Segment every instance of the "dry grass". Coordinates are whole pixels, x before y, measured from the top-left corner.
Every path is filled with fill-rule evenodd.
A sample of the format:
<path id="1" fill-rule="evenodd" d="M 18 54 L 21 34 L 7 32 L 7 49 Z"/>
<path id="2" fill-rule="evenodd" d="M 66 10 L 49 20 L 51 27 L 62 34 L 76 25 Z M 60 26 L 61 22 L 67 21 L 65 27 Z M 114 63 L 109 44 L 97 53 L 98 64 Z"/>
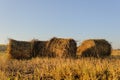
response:
<path id="1" fill-rule="evenodd" d="M 115 49 L 113 50 L 112 51 L 111 55 L 120 55 L 120 50 Z"/>
<path id="2" fill-rule="evenodd" d="M 0 64 L 0 80 L 120 80 L 120 58 L 117 58 L 109 57 L 105 59 L 91 58 L 85 58 L 73 59 L 67 58 L 69 59 L 61 58 L 34 58 L 30 60 L 16 60 L 14 59 L 8 60 L 5 62 Z"/>

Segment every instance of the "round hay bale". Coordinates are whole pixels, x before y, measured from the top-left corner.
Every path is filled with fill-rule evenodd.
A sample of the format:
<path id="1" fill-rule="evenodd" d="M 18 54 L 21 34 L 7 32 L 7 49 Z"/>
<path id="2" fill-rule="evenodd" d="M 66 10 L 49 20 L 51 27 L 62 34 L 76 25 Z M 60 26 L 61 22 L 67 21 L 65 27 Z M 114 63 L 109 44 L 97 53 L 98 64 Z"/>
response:
<path id="1" fill-rule="evenodd" d="M 10 54 L 12 58 L 17 59 L 28 59 L 32 57 L 31 52 L 31 43 L 26 41 L 19 41 L 11 39 L 9 39 L 9 43 L 7 49 L 8 54 Z"/>
<path id="2" fill-rule="evenodd" d="M 103 57 L 111 55 L 111 44 L 107 41 L 103 39 L 88 39 L 90 40 L 85 40 L 77 49 L 77 55 L 83 56 L 86 57 Z"/>
<path id="3" fill-rule="evenodd" d="M 39 57 L 43 57 L 47 56 L 46 51 L 46 46 L 48 41 L 42 41 L 36 40 L 32 40 L 31 43 L 32 51 L 31 49 L 32 53 L 31 51 L 32 55 L 32 57 L 37 57 L 35 56 Z"/>
<path id="4" fill-rule="evenodd" d="M 53 38 L 48 42 L 47 47 L 47 53 L 49 57 L 75 57 L 76 55 L 76 51 L 77 49 L 75 40 L 71 39 L 68 39 L 58 38 L 55 37 Z"/>

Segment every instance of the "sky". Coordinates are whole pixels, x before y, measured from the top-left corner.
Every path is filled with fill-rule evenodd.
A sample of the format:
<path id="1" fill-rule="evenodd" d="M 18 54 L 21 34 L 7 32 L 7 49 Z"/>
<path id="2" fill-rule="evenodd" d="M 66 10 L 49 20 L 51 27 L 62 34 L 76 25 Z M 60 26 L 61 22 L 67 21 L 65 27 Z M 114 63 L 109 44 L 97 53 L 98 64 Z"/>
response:
<path id="1" fill-rule="evenodd" d="M 34 39 L 44 40 L 48 40 L 53 37 L 68 38 L 72 38 L 80 42 L 80 43 L 85 40 L 88 39 L 105 39 L 111 43 L 113 47 L 117 49 L 120 48 L 120 36 L 119 38 L 120 32 L 120 0 L 0 0 L 0 44 L 6 44 L 8 43 L 8 39 L 10 38 L 18 40 L 28 41 Z"/>

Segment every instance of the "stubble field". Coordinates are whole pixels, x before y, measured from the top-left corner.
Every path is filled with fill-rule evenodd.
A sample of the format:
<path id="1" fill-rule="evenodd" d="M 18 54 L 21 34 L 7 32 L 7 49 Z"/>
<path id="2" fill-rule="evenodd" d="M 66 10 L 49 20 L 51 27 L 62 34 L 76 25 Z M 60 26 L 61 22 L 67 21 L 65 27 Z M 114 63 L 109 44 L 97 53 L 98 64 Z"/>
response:
<path id="1" fill-rule="evenodd" d="M 68 59 L 62 58 L 38 58 L 34 58 L 30 60 L 21 60 L 9 59 L 8 55 L 1 54 L 0 57 L 0 80 L 120 80 L 120 60 L 119 53 L 114 52 L 113 54 L 112 52 L 112 56 L 103 59 L 99 58 L 80 58 L 74 59 L 66 58 Z"/>

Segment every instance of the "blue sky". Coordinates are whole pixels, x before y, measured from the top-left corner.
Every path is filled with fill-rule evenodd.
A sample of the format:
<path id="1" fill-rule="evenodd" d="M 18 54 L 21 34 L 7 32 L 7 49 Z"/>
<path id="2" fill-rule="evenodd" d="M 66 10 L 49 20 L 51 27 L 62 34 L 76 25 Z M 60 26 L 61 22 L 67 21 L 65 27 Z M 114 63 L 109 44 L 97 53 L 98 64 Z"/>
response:
<path id="1" fill-rule="evenodd" d="M 73 38 L 80 41 L 81 42 L 86 39 L 93 38 L 102 38 L 107 40 L 110 42 L 112 42 L 113 48 L 120 48 L 120 36 L 119 38 L 120 32 L 120 0 L 0 0 L 0 43 L 8 43 L 8 38 L 11 38 L 19 40 L 30 40 L 34 38 L 37 39 L 44 40 L 48 40 L 53 37 Z"/>

